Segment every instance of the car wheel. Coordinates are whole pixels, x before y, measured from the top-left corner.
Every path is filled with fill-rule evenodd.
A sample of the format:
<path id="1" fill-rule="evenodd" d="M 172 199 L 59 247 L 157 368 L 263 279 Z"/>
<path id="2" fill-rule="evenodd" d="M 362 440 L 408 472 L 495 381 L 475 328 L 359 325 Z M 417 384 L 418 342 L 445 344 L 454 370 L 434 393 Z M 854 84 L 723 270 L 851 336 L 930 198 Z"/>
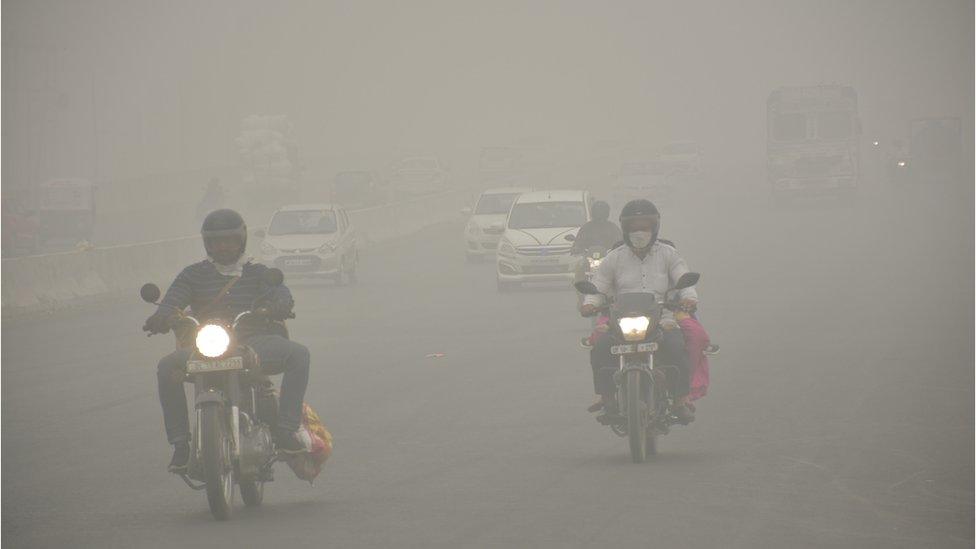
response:
<path id="1" fill-rule="evenodd" d="M 337 271 L 333 278 L 334 281 L 337 286 L 342 286 L 344 283 L 344 271 L 343 260 L 340 258 L 337 265 Z"/>
<path id="2" fill-rule="evenodd" d="M 358 264 L 358 252 L 354 252 L 351 266 L 347 274 L 347 279 L 350 284 L 355 284 L 358 280 L 357 276 Z"/>

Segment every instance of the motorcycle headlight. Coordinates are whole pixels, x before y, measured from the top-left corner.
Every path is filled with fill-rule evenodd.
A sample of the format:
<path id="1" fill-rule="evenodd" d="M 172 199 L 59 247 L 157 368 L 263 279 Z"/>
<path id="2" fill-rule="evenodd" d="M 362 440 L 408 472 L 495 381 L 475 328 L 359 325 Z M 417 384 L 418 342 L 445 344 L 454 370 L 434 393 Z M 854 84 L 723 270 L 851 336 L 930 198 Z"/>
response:
<path id="1" fill-rule="evenodd" d="M 212 324 L 206 324 L 197 332 L 196 341 L 196 346 L 199 352 L 205 356 L 211 358 L 219 357 L 227 351 L 230 341 L 230 337 L 227 331 L 221 326 Z"/>
<path id="2" fill-rule="evenodd" d="M 588 258 L 590 269 L 594 269 L 598 268 L 602 261 L 601 259 Z"/>
<path id="3" fill-rule="evenodd" d="M 261 247 L 261 252 L 266 255 L 272 255 L 276 253 L 276 248 L 267 242 L 262 242 Z"/>
<path id="4" fill-rule="evenodd" d="M 904 160 L 900 160 L 897 162 L 897 166 L 901 168 L 907 167 L 908 163 Z"/>
<path id="5" fill-rule="evenodd" d="M 649 318 L 645 316 L 637 317 L 623 317 L 618 320 L 618 325 L 626 341 L 640 341 L 645 339 L 650 322 Z"/>

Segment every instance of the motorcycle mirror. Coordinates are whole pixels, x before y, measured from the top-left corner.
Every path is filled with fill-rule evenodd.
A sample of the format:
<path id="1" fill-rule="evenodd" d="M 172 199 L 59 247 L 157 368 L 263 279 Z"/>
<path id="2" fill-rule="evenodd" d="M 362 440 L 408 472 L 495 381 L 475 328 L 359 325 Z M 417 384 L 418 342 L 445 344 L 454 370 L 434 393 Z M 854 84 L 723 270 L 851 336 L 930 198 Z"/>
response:
<path id="1" fill-rule="evenodd" d="M 159 300 L 161 293 L 159 287 L 152 283 L 147 283 L 142 286 L 140 290 L 140 295 L 142 299 L 148 303 L 155 304 Z"/>
<path id="2" fill-rule="evenodd" d="M 282 285 L 284 281 L 284 274 L 280 269 L 276 268 L 269 268 L 263 276 L 265 283 L 270 286 L 275 287 Z"/>
<path id="3" fill-rule="evenodd" d="M 697 284 L 700 278 L 700 273 L 694 272 L 687 272 L 680 277 L 674 289 L 679 290 L 693 286 Z"/>
<path id="4" fill-rule="evenodd" d="M 596 295 L 600 294 L 600 293 L 596 286 L 592 282 L 588 281 L 579 281 L 574 284 L 574 286 L 581 294 L 588 295 Z"/>
<path id="5" fill-rule="evenodd" d="M 570 242 L 574 242 L 576 240 L 576 236 L 572 234 L 569 234 L 565 235 L 564 239 Z"/>

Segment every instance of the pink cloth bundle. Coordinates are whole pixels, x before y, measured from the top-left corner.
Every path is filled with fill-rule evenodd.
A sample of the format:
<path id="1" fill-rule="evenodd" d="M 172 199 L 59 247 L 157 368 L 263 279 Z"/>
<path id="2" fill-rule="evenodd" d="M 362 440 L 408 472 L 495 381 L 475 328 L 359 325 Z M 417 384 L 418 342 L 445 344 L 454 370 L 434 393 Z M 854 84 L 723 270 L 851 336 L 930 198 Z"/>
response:
<path id="1" fill-rule="evenodd" d="M 689 396 L 691 400 L 696 400 L 706 395 L 709 382 L 709 364 L 708 359 L 704 352 L 710 343 L 709 336 L 697 319 L 690 317 L 677 321 L 684 334 L 686 350 L 689 356 L 691 369 L 690 386 L 690 392 Z"/>

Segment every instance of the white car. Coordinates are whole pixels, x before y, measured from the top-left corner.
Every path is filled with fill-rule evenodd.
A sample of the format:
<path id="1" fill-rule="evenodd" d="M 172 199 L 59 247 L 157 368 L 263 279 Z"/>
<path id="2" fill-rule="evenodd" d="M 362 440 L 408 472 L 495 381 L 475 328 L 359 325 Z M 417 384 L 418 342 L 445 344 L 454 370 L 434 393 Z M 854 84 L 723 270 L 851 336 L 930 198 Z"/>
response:
<path id="1" fill-rule="evenodd" d="M 258 231 L 257 236 L 263 240 L 260 246 L 260 258 L 264 264 L 279 268 L 289 277 L 331 278 L 341 285 L 344 281 L 355 282 L 358 262 L 358 251 L 356 234 L 350 223 L 347 211 L 341 207 L 328 204 L 301 204 L 282 207 L 273 214 L 266 231 Z"/>
<path id="2" fill-rule="evenodd" d="M 678 175 L 685 175 L 696 176 L 701 174 L 701 154 L 700 149 L 697 143 L 693 141 L 676 141 L 666 145 L 661 149 L 658 160 L 663 165 L 672 173 Z"/>
<path id="3" fill-rule="evenodd" d="M 577 190 L 555 190 L 524 193 L 517 198 L 510 211 L 506 221 L 506 227 L 499 244 L 496 261 L 497 271 L 497 284 L 499 291 L 506 291 L 527 282 L 572 282 L 579 258 L 570 254 L 572 243 L 566 239 L 566 235 L 576 235 L 580 227 L 590 220 L 591 197 L 587 191 Z"/>
<path id="4" fill-rule="evenodd" d="M 471 215 L 464 232 L 467 249 L 467 257 L 469 261 L 478 261 L 489 255 L 494 255 L 503 232 L 509 211 L 516 198 L 521 194 L 532 189 L 510 187 L 512 188 L 498 188 L 485 190 L 480 196 L 473 211 L 469 208 L 462 209 L 462 214 Z"/>

